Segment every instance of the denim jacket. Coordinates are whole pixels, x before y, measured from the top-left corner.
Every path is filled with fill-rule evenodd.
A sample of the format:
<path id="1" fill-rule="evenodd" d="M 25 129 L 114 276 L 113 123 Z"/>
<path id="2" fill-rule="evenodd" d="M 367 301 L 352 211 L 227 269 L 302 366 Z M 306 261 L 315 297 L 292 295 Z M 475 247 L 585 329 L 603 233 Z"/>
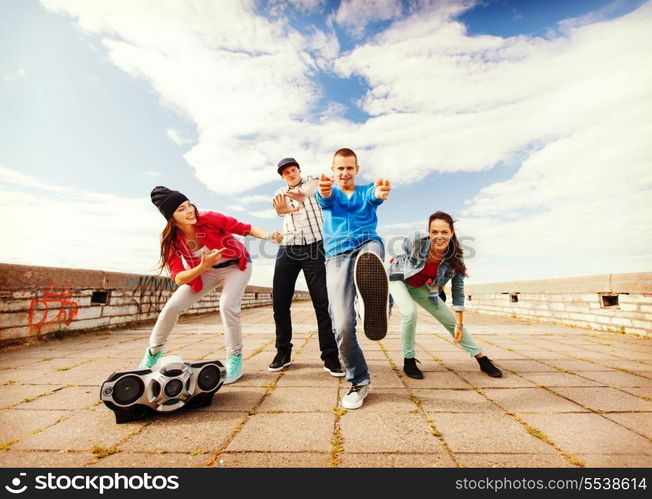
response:
<path id="1" fill-rule="evenodd" d="M 402 245 L 403 253 L 395 257 L 390 264 L 388 271 L 390 280 L 404 280 L 418 273 L 424 268 L 430 248 L 430 239 L 428 235 L 420 232 L 416 232 L 410 236 L 405 238 Z M 429 298 L 434 304 L 439 303 L 436 298 L 441 292 L 446 283 L 451 280 L 453 308 L 456 311 L 464 311 L 464 276 L 453 269 L 447 261 L 443 260 L 438 267 L 437 278 L 437 289 L 433 286 Z"/>

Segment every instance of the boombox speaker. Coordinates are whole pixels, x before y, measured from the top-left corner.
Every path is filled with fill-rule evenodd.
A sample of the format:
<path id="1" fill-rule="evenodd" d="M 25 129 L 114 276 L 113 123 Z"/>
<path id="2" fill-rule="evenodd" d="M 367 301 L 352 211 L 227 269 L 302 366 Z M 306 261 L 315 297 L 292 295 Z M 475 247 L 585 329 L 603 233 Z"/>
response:
<path id="1" fill-rule="evenodd" d="M 122 423 L 144 418 L 152 411 L 169 412 L 185 407 L 196 408 L 209 405 L 215 393 L 223 384 L 227 370 L 219 360 L 184 363 L 178 355 L 169 355 L 161 358 L 153 368 L 114 372 L 101 386 L 100 397 L 107 407 L 115 412 L 116 423 Z"/>

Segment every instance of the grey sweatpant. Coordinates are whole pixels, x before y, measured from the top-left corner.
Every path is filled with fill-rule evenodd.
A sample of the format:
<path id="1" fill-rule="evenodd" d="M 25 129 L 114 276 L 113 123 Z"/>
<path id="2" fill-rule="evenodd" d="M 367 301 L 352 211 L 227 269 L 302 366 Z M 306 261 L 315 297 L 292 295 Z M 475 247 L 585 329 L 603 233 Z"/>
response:
<path id="1" fill-rule="evenodd" d="M 189 285 L 181 285 L 164 306 L 151 333 L 149 342 L 151 354 L 156 354 L 163 348 L 180 315 L 219 285 L 223 284 L 219 305 L 221 316 L 225 331 L 225 343 L 227 355 L 236 355 L 242 352 L 242 333 L 240 319 L 241 299 L 252 272 L 252 264 L 248 263 L 244 271 L 240 270 L 238 264 L 218 269 L 212 268 L 201 274 L 203 286 L 202 290 L 195 293 Z"/>

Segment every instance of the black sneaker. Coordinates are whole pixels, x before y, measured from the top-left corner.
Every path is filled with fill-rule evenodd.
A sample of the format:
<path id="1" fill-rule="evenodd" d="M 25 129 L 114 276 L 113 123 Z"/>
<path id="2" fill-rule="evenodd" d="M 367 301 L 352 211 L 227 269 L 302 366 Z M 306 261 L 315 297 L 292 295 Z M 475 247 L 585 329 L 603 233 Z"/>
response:
<path id="1" fill-rule="evenodd" d="M 388 325 L 388 311 L 389 281 L 382 261 L 375 253 L 367 252 L 358 255 L 355 265 L 354 280 L 357 293 L 360 298 L 358 305 L 360 315 L 364 333 L 369 339 L 377 341 L 382 339 L 386 336 Z"/>
<path id="2" fill-rule="evenodd" d="M 324 361 L 324 370 L 328 372 L 331 376 L 338 377 L 344 377 L 345 375 L 339 360 L 337 356 L 329 357 Z"/>
<path id="3" fill-rule="evenodd" d="M 282 370 L 282 369 L 291 365 L 291 350 L 278 350 L 277 353 L 272 362 L 268 367 L 268 370 L 274 372 Z"/>
<path id="4" fill-rule="evenodd" d="M 485 356 L 481 357 L 475 357 L 480 366 L 481 371 L 486 372 L 489 376 L 497 378 L 502 377 L 502 371 L 494 365 L 492 361 L 488 357 Z"/>
<path id="5" fill-rule="evenodd" d="M 416 379 L 423 379 L 424 377 L 422 371 L 417 367 L 416 363 L 418 362 L 420 363 L 417 359 L 413 358 L 404 358 L 404 365 L 403 370 L 408 377 Z"/>

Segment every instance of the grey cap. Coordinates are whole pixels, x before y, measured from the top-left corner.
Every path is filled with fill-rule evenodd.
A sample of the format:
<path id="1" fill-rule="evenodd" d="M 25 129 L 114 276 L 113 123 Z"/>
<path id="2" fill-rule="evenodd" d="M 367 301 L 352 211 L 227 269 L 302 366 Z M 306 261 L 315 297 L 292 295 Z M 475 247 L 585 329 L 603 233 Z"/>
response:
<path id="1" fill-rule="evenodd" d="M 277 172 L 280 174 L 285 167 L 290 166 L 295 166 L 299 168 L 300 168 L 300 166 L 296 160 L 293 158 L 289 157 L 283 159 L 279 161 L 277 169 Z"/>

